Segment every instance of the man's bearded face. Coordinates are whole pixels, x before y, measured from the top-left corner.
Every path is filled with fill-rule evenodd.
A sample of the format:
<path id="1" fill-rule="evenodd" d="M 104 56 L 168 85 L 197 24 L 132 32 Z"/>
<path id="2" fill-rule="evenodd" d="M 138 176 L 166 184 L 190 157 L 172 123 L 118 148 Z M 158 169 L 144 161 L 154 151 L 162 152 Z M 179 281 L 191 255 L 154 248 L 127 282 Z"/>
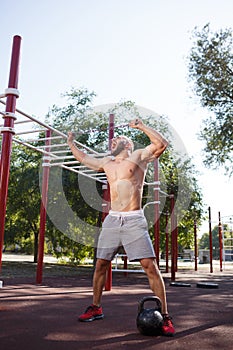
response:
<path id="1" fill-rule="evenodd" d="M 116 156 L 122 152 L 124 150 L 127 143 L 127 140 L 126 140 L 122 138 L 114 138 L 113 140 L 112 138 L 111 151 L 111 155 Z"/>

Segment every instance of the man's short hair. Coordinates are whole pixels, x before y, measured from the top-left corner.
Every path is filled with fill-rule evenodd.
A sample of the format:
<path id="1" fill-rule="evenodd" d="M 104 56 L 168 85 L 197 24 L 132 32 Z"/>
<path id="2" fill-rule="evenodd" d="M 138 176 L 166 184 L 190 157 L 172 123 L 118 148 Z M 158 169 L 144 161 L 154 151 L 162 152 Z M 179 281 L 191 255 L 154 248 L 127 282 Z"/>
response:
<path id="1" fill-rule="evenodd" d="M 129 137 L 125 136 L 119 136 L 122 138 L 126 140 L 131 146 L 131 149 L 133 152 L 134 148 L 134 143 L 133 142 Z"/>

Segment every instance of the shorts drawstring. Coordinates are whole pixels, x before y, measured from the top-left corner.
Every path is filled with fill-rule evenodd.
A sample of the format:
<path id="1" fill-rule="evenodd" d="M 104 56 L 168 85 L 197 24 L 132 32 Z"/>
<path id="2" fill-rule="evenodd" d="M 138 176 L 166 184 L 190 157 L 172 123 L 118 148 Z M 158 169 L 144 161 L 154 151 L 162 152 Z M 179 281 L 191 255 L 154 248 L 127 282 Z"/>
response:
<path id="1" fill-rule="evenodd" d="M 125 221 L 126 218 L 127 220 L 127 217 L 131 216 L 132 218 L 132 215 L 130 211 L 130 215 L 127 215 L 128 212 L 125 213 L 121 215 L 119 212 L 117 213 L 110 211 L 109 214 L 110 216 L 117 217 L 120 221 L 120 226 L 122 227 L 124 225 Z M 140 210 L 141 211 L 137 210 L 139 211 L 134 211 L 134 215 L 135 217 L 140 216 L 142 215 L 142 211 Z"/>

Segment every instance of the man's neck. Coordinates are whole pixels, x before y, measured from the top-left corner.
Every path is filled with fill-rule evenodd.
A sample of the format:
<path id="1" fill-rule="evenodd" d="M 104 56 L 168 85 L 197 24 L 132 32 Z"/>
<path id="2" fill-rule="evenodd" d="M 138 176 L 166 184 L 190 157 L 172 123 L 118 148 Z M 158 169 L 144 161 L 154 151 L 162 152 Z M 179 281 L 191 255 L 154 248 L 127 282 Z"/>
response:
<path id="1" fill-rule="evenodd" d="M 115 160 L 123 160 L 128 158 L 130 154 L 127 152 L 122 152 L 117 155 L 115 156 L 112 156 L 112 159 Z"/>
<path id="2" fill-rule="evenodd" d="M 118 160 L 122 159 L 125 159 L 129 157 L 130 156 L 130 152 L 127 150 L 125 150 L 116 155 L 112 155 L 112 157 L 114 160 L 117 159 L 115 160 L 120 159 Z"/>

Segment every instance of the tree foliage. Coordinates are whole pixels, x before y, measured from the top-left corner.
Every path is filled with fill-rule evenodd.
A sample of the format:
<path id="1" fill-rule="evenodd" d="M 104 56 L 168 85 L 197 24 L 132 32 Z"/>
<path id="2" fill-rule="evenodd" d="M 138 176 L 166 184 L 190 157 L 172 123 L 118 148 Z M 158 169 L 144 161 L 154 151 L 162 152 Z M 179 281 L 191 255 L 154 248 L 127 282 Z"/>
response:
<path id="1" fill-rule="evenodd" d="M 37 261 L 38 236 L 39 234 L 39 223 L 40 203 L 41 199 L 39 185 L 39 174 L 38 169 L 41 158 L 40 154 L 25 147 L 16 145 L 13 148 L 11 160 L 10 179 L 8 193 L 8 202 L 6 215 L 5 236 L 5 246 L 11 245 L 11 244 L 19 246 L 22 252 L 29 253 L 34 253 L 34 261 Z"/>
<path id="2" fill-rule="evenodd" d="M 220 254 L 219 253 L 220 249 L 219 248 L 219 228 L 218 226 L 214 226 L 214 227 L 212 230 L 212 244 L 213 254 L 213 258 L 218 259 L 219 259 Z M 209 240 L 209 233 L 204 233 L 200 239 L 199 242 L 199 249 L 204 249 L 208 250 L 210 249 Z M 230 227 L 226 224 L 223 224 L 225 225 L 222 225 L 222 237 L 226 239 L 231 237 Z"/>
<path id="3" fill-rule="evenodd" d="M 233 119 L 233 51 L 232 30 L 228 29 L 212 32 L 208 23 L 200 31 L 196 27 L 193 32 L 193 46 L 190 52 L 188 64 L 189 74 L 189 78 L 193 83 L 193 88 L 194 92 L 200 99 L 201 105 L 209 111 L 209 116 L 203 121 L 202 128 L 200 132 L 200 137 L 205 143 L 204 151 L 205 155 L 204 162 L 205 166 L 216 168 L 220 166 L 224 166 L 227 173 L 232 174 L 233 129 L 232 127 Z"/>

